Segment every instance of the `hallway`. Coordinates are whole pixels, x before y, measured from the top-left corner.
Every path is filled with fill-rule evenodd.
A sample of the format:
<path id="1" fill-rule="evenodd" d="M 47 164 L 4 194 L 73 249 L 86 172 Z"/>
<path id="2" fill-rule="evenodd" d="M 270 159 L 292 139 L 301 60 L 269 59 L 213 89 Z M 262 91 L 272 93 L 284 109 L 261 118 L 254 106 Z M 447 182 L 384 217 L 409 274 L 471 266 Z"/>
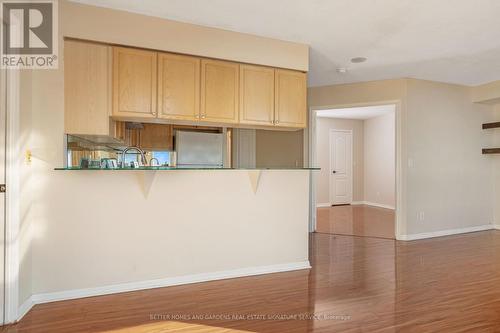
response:
<path id="1" fill-rule="evenodd" d="M 316 232 L 321 233 L 343 235 L 362 236 L 395 239 L 395 210 L 365 205 L 343 205 L 339 206 L 317 208 L 317 223 Z"/>

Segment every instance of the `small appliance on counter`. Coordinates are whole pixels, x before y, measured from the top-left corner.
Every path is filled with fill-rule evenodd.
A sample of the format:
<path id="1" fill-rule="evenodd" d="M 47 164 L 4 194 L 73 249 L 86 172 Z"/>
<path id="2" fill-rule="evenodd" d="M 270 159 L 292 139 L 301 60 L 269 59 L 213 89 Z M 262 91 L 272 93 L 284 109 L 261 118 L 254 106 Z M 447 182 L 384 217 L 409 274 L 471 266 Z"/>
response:
<path id="1" fill-rule="evenodd" d="M 101 168 L 104 169 L 114 169 L 118 168 L 118 163 L 116 158 L 102 158 L 101 161 Z"/>
<path id="2" fill-rule="evenodd" d="M 80 161 L 80 168 L 85 169 L 100 169 L 101 167 L 101 160 L 99 159 L 92 159 L 87 157 L 83 157 Z"/>
<path id="3" fill-rule="evenodd" d="M 223 149 L 224 143 L 223 138 L 223 134 L 217 133 L 211 133 L 184 131 L 176 131 L 176 166 L 179 168 L 223 168 Z"/>

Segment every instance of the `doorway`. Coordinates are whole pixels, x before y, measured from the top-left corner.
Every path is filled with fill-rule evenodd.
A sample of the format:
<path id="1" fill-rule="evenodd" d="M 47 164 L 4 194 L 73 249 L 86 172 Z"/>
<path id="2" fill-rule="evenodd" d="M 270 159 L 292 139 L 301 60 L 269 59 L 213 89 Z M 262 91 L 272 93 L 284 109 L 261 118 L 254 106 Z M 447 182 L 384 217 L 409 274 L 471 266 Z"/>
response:
<path id="1" fill-rule="evenodd" d="M 5 268 L 4 264 L 5 260 L 5 232 L 6 210 L 6 145 L 7 123 L 7 71 L 4 69 L 0 69 L 0 147 L 0 242 L 1 244 L 0 249 L 0 325 L 5 324 Z"/>
<path id="2" fill-rule="evenodd" d="M 347 130 L 331 129 L 329 134 L 329 156 L 330 154 L 329 181 L 330 186 L 329 193 L 329 201 L 331 206 L 350 204 L 352 203 L 353 179 L 353 167 L 352 160 L 353 156 L 352 145 L 352 130 Z"/>
<path id="3" fill-rule="evenodd" d="M 398 175 L 400 168 L 400 139 L 398 122 L 400 118 L 400 103 L 395 101 L 388 103 L 350 105 L 311 110 L 309 141 L 309 164 L 322 168 L 313 178 L 311 184 L 311 212 L 314 231 L 335 234 L 388 238 L 397 238 L 399 228 L 398 223 L 402 221 L 398 216 L 401 208 L 398 188 L 400 184 Z"/>

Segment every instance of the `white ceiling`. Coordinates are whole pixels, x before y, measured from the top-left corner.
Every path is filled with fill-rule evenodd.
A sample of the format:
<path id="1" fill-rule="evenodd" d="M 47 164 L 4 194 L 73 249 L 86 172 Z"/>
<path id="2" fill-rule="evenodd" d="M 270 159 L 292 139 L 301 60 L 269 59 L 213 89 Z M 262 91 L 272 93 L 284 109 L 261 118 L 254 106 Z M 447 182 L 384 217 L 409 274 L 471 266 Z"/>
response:
<path id="1" fill-rule="evenodd" d="M 309 86 L 314 86 L 394 78 L 409 77 L 469 85 L 476 85 L 500 79 L 500 0 L 268 0 L 75 0 L 79 2 L 108 7 L 197 24 L 309 44 L 311 48 L 310 61 Z M 368 62 L 360 64 L 351 64 L 350 59 L 354 57 L 368 57 Z M 342 74 L 336 72 L 337 67 L 348 67 L 348 73 Z"/>
<path id="2" fill-rule="evenodd" d="M 378 106 L 357 107 L 353 108 L 329 109 L 317 111 L 317 117 L 326 118 L 334 118 L 353 119 L 357 119 L 364 120 L 384 115 L 391 112 L 395 112 L 395 105 L 380 105 Z"/>

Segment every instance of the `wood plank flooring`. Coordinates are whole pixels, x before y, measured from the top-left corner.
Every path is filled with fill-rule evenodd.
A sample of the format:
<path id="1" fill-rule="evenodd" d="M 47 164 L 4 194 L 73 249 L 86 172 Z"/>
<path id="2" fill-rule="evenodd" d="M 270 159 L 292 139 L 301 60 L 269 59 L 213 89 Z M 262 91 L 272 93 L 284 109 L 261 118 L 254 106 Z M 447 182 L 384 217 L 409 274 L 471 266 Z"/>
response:
<path id="1" fill-rule="evenodd" d="M 125 333 L 164 332 L 358 332 L 500 332 L 500 231 L 486 231 L 468 234 L 410 242 L 400 242 L 389 239 L 318 234 L 311 234 L 310 251 L 312 269 L 180 286 L 38 305 L 18 324 L 3 328 L 2 332 L 46 332 L 55 333 L 90 332 Z M 302 320 L 296 315 L 316 313 L 316 320 Z"/>
<path id="2" fill-rule="evenodd" d="M 342 206 L 326 207 L 317 209 L 317 232 L 344 235 L 365 236 L 395 239 L 395 214 L 394 210 L 365 205 L 344 205 Z"/>

